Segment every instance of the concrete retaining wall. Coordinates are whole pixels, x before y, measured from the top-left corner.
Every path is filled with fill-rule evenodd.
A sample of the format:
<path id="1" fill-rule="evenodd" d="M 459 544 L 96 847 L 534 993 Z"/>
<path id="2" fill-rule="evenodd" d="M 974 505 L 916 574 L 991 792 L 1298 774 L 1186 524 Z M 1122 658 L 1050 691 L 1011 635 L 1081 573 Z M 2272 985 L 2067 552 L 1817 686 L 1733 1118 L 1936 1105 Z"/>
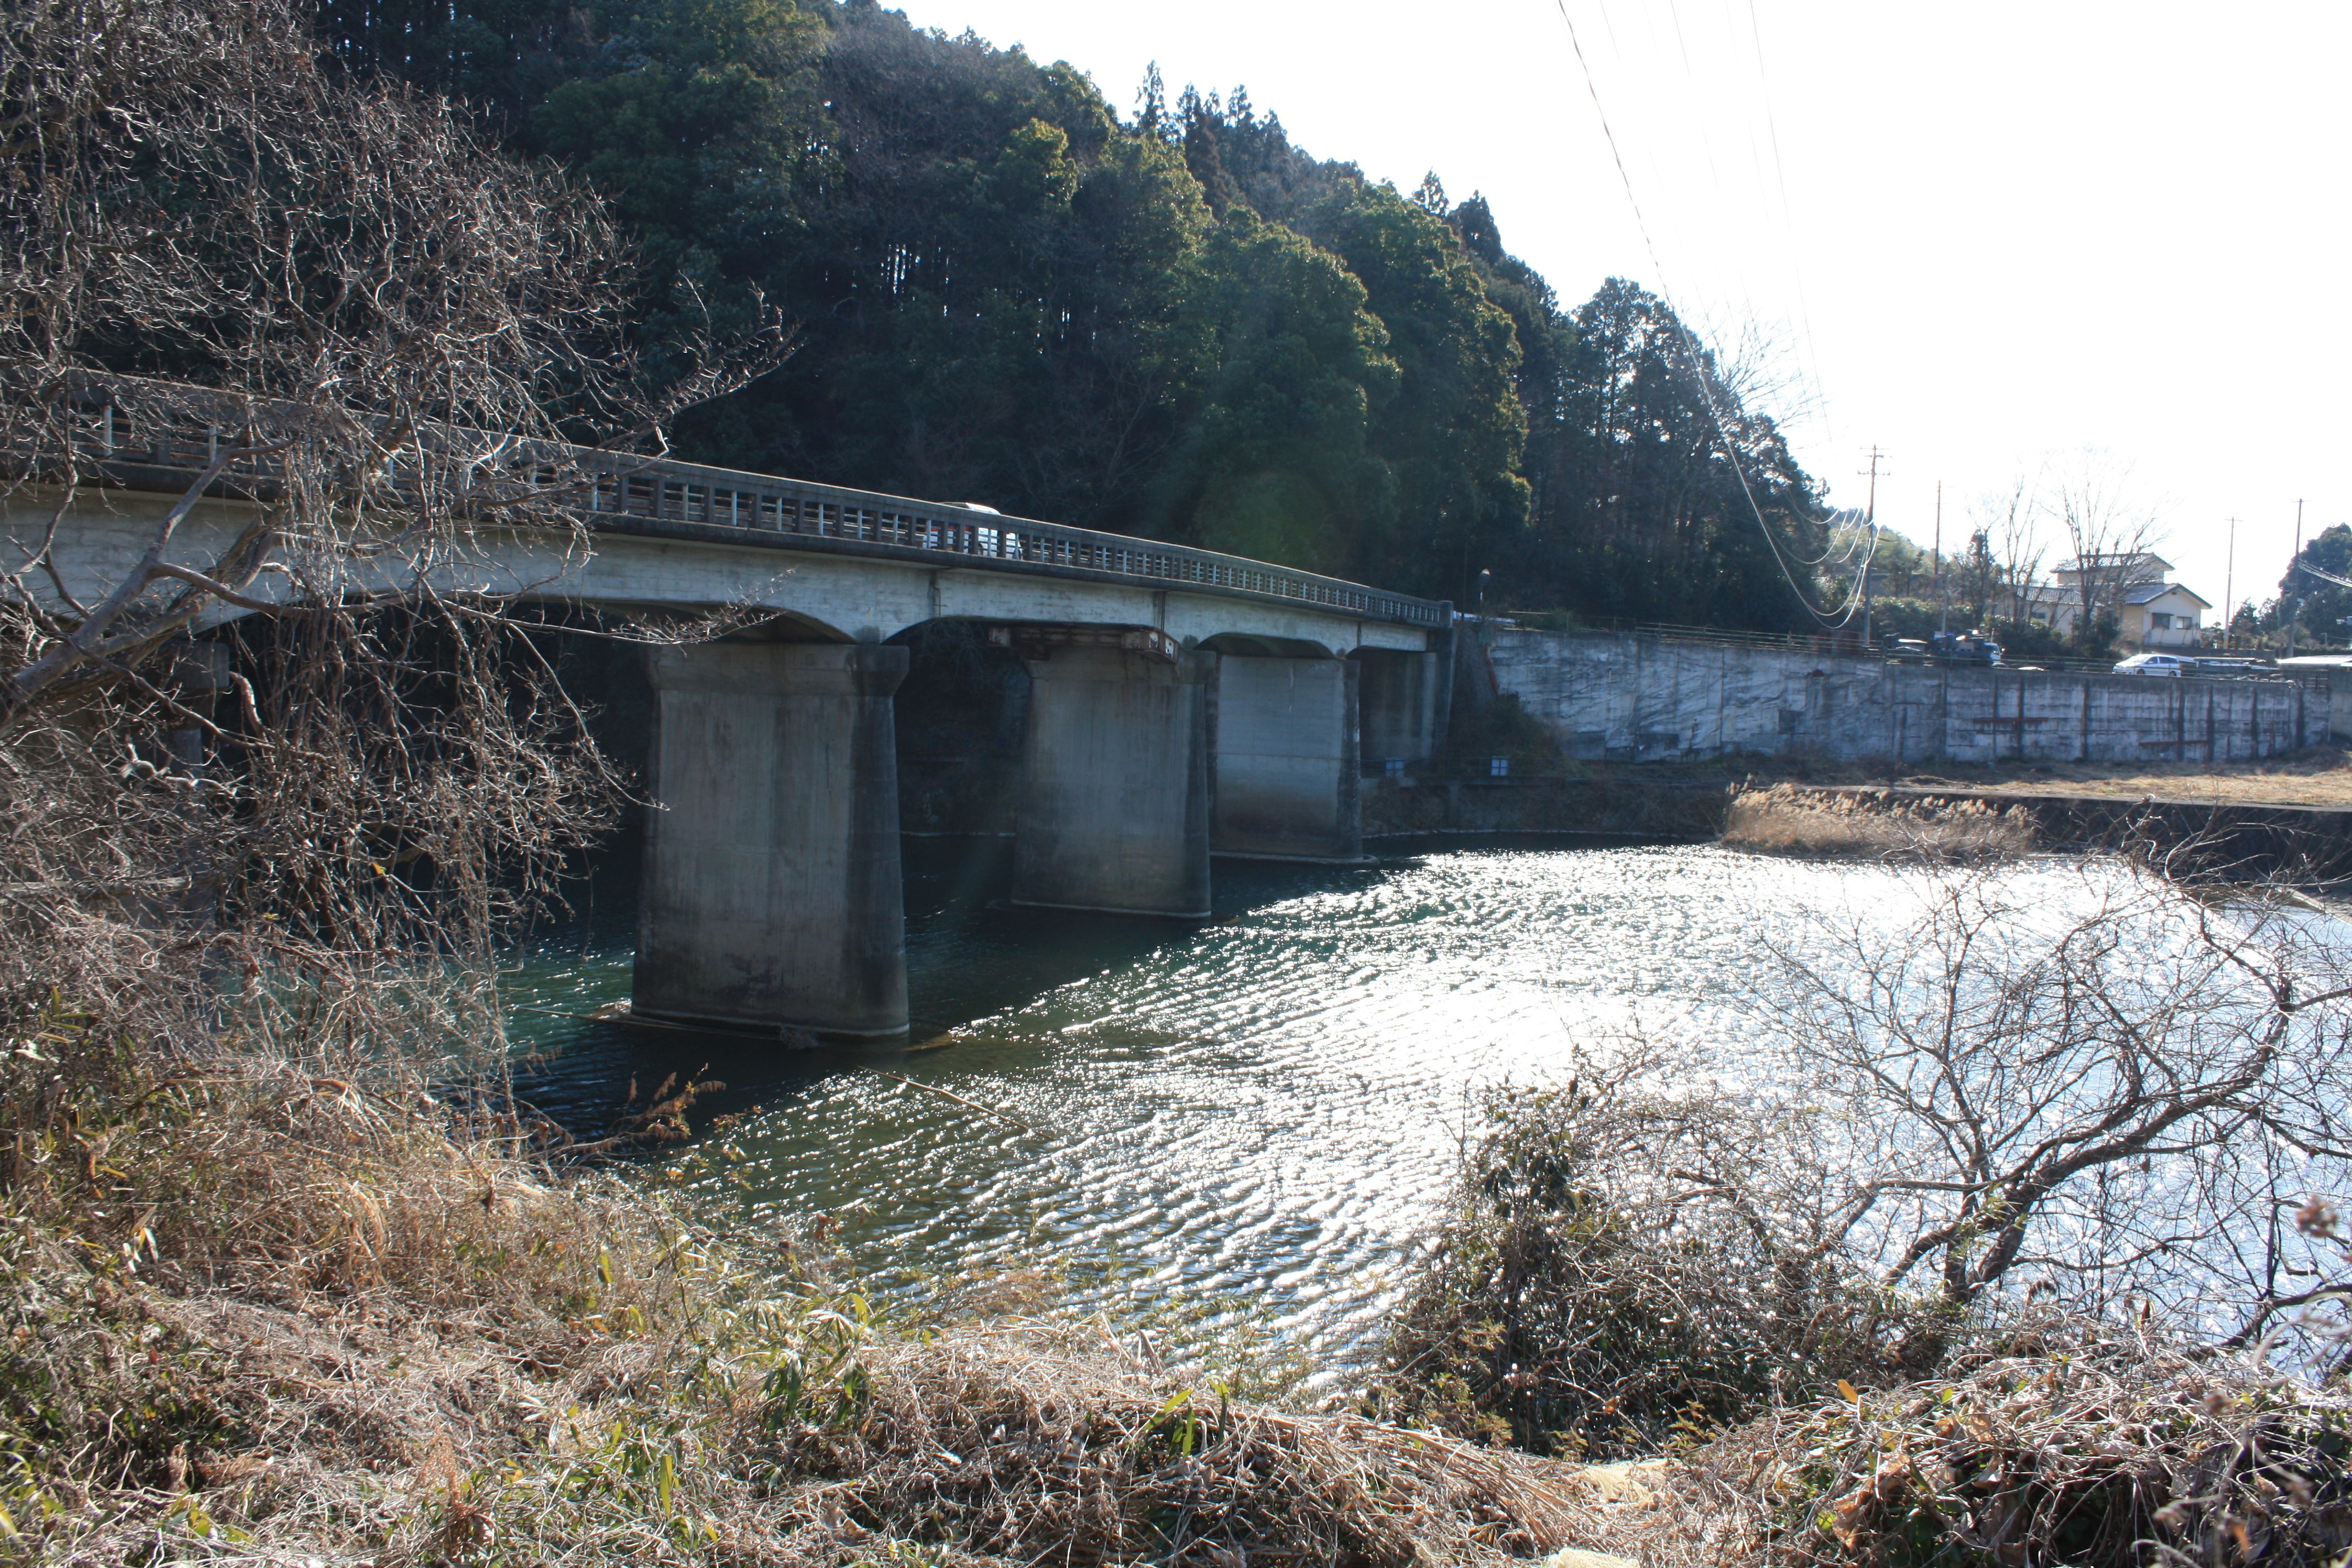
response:
<path id="1" fill-rule="evenodd" d="M 1490 690 L 1517 697 L 1526 711 L 1554 732 L 1570 756 L 1583 760 L 1641 761 L 1744 753 L 1917 763 L 2247 761 L 2326 740 L 2332 727 L 2328 698 L 2285 680 L 2185 680 L 2122 676 L 1891 665 L 1878 659 L 1784 647 L 1675 639 L 1651 634 L 1497 630 L 1482 650 Z"/>
<path id="2" fill-rule="evenodd" d="M 1711 839 L 1720 832 L 1729 796 L 1723 783 L 1665 783 L 1619 776 L 1604 778 L 1528 777 L 1433 779 L 1366 779 L 1362 797 L 1363 831 L 1367 840 L 1445 835 L 1574 834 L 1694 841 Z"/>

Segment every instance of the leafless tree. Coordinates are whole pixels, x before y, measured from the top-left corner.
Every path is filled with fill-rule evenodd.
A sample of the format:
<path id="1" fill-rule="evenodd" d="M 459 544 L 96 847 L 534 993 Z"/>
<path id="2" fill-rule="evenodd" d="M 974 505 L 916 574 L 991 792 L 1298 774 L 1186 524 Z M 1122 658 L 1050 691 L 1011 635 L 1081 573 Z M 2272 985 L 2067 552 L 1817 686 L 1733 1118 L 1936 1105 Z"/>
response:
<path id="1" fill-rule="evenodd" d="M 2019 478 L 2006 489 L 1979 496 L 1972 508 L 1979 529 L 1986 537 L 2000 598 L 2006 602 L 2006 618 L 2013 627 L 2029 625 L 2032 593 L 2047 548 L 2041 532 L 2032 490 L 2027 480 Z"/>
<path id="2" fill-rule="evenodd" d="M 2091 639 L 2103 618 L 2120 618 L 2126 589 L 2144 580 L 2145 562 L 2164 532 L 2156 508 L 2141 494 L 2129 464 L 2097 448 L 2085 448 L 2050 464 L 2040 489 L 2042 510 L 2062 531 L 2072 556 L 2081 597 L 2077 640 Z"/>
<path id="3" fill-rule="evenodd" d="M 563 437 L 658 452 L 670 413 L 775 362 L 780 335 L 717 353 L 678 385 L 649 392 L 629 349 L 628 254 L 592 194 L 483 146 L 446 105 L 394 86 L 353 84 L 314 60 L 307 14 L 289 0 L 26 0 L 0 15 L 0 878 L 6 985 L 122 1003 L 142 988 L 217 997 L 223 964 L 278 977 L 243 994 L 267 998 L 297 976 L 331 1009 L 423 954 L 485 959 L 500 921 L 544 888 L 552 865 L 607 820 L 617 785 L 538 647 L 488 591 L 496 539 L 520 528 L 585 552 Z M 176 487 L 137 556 L 94 578 L 74 518 L 162 475 Z"/>
<path id="4" fill-rule="evenodd" d="M 1916 1293 L 1953 1321 L 1995 1296 L 2045 1295 L 2080 1313 L 2103 1313 L 2132 1300 L 2198 1335 L 2243 1343 L 2288 1303 L 2307 1304 L 2352 1286 L 2336 1258 L 2295 1222 L 2297 1210 L 2352 1180 L 2352 1143 L 2342 1132 L 2352 1078 L 2352 945 L 2294 900 L 2222 898 L 2094 861 L 2022 890 L 1996 876 L 1948 872 L 1928 880 L 1927 908 L 1906 931 L 1855 927 L 1816 957 L 1786 957 L 1783 989 L 1768 993 L 1764 1009 L 1819 1120 L 1813 1136 L 1836 1172 L 1815 1213 L 1822 1245 L 1873 1262 L 1885 1290 Z"/>

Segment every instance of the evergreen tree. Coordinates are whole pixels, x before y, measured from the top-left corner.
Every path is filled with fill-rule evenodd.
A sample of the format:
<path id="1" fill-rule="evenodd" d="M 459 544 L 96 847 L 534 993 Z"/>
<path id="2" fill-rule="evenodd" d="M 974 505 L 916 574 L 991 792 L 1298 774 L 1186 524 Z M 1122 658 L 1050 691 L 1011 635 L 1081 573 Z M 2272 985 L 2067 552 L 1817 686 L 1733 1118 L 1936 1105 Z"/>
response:
<path id="1" fill-rule="evenodd" d="M 664 342 L 778 308 L 798 326 L 800 349 L 785 367 L 682 424 L 684 456 L 1191 542 L 1461 600 L 1487 566 L 1503 605 L 1776 627 L 1803 621 L 1738 482 L 1745 474 L 1768 526 L 1805 554 L 1819 508 L 1769 421 L 1743 407 L 1661 300 L 1616 280 L 1571 314 L 1539 274 L 1509 253 L 1483 196 L 1451 205 L 1433 172 L 1411 196 L 1302 150 L 1245 92 L 1169 95 L 1155 65 L 1125 122 L 1075 68 L 930 30 L 861 0 L 320 0 L 321 28 L 341 64 L 468 97 L 521 154 L 558 159 L 604 192 L 636 237 L 630 270 L 656 372 Z"/>

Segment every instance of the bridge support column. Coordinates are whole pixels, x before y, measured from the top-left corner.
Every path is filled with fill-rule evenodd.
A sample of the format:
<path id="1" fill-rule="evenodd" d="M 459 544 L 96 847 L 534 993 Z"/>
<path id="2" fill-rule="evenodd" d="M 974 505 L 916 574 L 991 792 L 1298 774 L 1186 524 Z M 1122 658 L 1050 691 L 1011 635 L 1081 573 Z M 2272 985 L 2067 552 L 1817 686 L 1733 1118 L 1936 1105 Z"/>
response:
<path id="1" fill-rule="evenodd" d="M 1358 714 L 1359 668 L 1350 659 L 1271 658 L 1220 654 L 1215 672 L 1214 779 L 1211 842 L 1213 853 L 1271 858 L 1352 861 L 1362 858 Z"/>
<path id="2" fill-rule="evenodd" d="M 1442 661 L 1437 654 L 1367 648 L 1353 656 L 1351 661 L 1360 666 L 1359 706 L 1362 756 L 1372 759 L 1398 759 L 1408 764 L 1428 761 L 1435 747 L 1444 685 Z"/>
<path id="3" fill-rule="evenodd" d="M 1066 641 L 1024 628 L 1013 640 L 1025 656 L 1032 679 L 1023 788 L 1017 818 L 1012 901 L 1023 905 L 1202 919 L 1210 912 L 1206 669 L 1214 656 L 1181 652 L 1160 633 L 1072 633 Z"/>
<path id="4" fill-rule="evenodd" d="M 657 713 L 653 774 L 656 806 L 646 833 L 634 1008 L 647 1015 L 859 1037 L 894 1036 L 908 1026 L 892 695 L 908 671 L 908 652 L 898 646 L 722 643 L 660 649 L 649 660 Z"/>

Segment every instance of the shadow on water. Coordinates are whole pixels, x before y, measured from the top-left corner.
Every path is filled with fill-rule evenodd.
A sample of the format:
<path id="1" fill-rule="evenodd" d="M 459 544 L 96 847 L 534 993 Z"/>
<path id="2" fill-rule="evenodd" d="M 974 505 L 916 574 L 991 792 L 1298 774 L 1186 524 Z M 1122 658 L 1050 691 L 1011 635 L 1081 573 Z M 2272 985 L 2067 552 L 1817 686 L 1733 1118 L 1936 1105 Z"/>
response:
<path id="1" fill-rule="evenodd" d="M 1009 837 L 909 837 L 903 842 L 911 1031 L 901 1042 L 785 1045 L 743 1034 L 593 1021 L 584 1016 L 630 996 L 641 840 L 616 841 L 567 892 L 570 913 L 547 920 L 520 946 L 508 986 L 512 1037 L 526 1054 L 517 1074 L 518 1093 L 579 1135 L 609 1130 L 634 1089 L 650 1094 L 670 1075 L 708 1077 L 726 1087 L 698 1100 L 696 1118 L 743 1112 L 845 1074 L 877 1068 L 917 1074 L 931 1064 L 985 1072 L 1003 1043 L 958 1033 L 975 1021 L 1021 1008 L 1054 990 L 1118 970 L 1195 937 L 1202 923 L 1015 908 L 1006 903 L 1013 846 Z M 1218 860 L 1211 926 L 1244 924 L 1253 909 L 1310 893 L 1366 887 L 1415 862 L 1394 855 L 1357 868 Z"/>

